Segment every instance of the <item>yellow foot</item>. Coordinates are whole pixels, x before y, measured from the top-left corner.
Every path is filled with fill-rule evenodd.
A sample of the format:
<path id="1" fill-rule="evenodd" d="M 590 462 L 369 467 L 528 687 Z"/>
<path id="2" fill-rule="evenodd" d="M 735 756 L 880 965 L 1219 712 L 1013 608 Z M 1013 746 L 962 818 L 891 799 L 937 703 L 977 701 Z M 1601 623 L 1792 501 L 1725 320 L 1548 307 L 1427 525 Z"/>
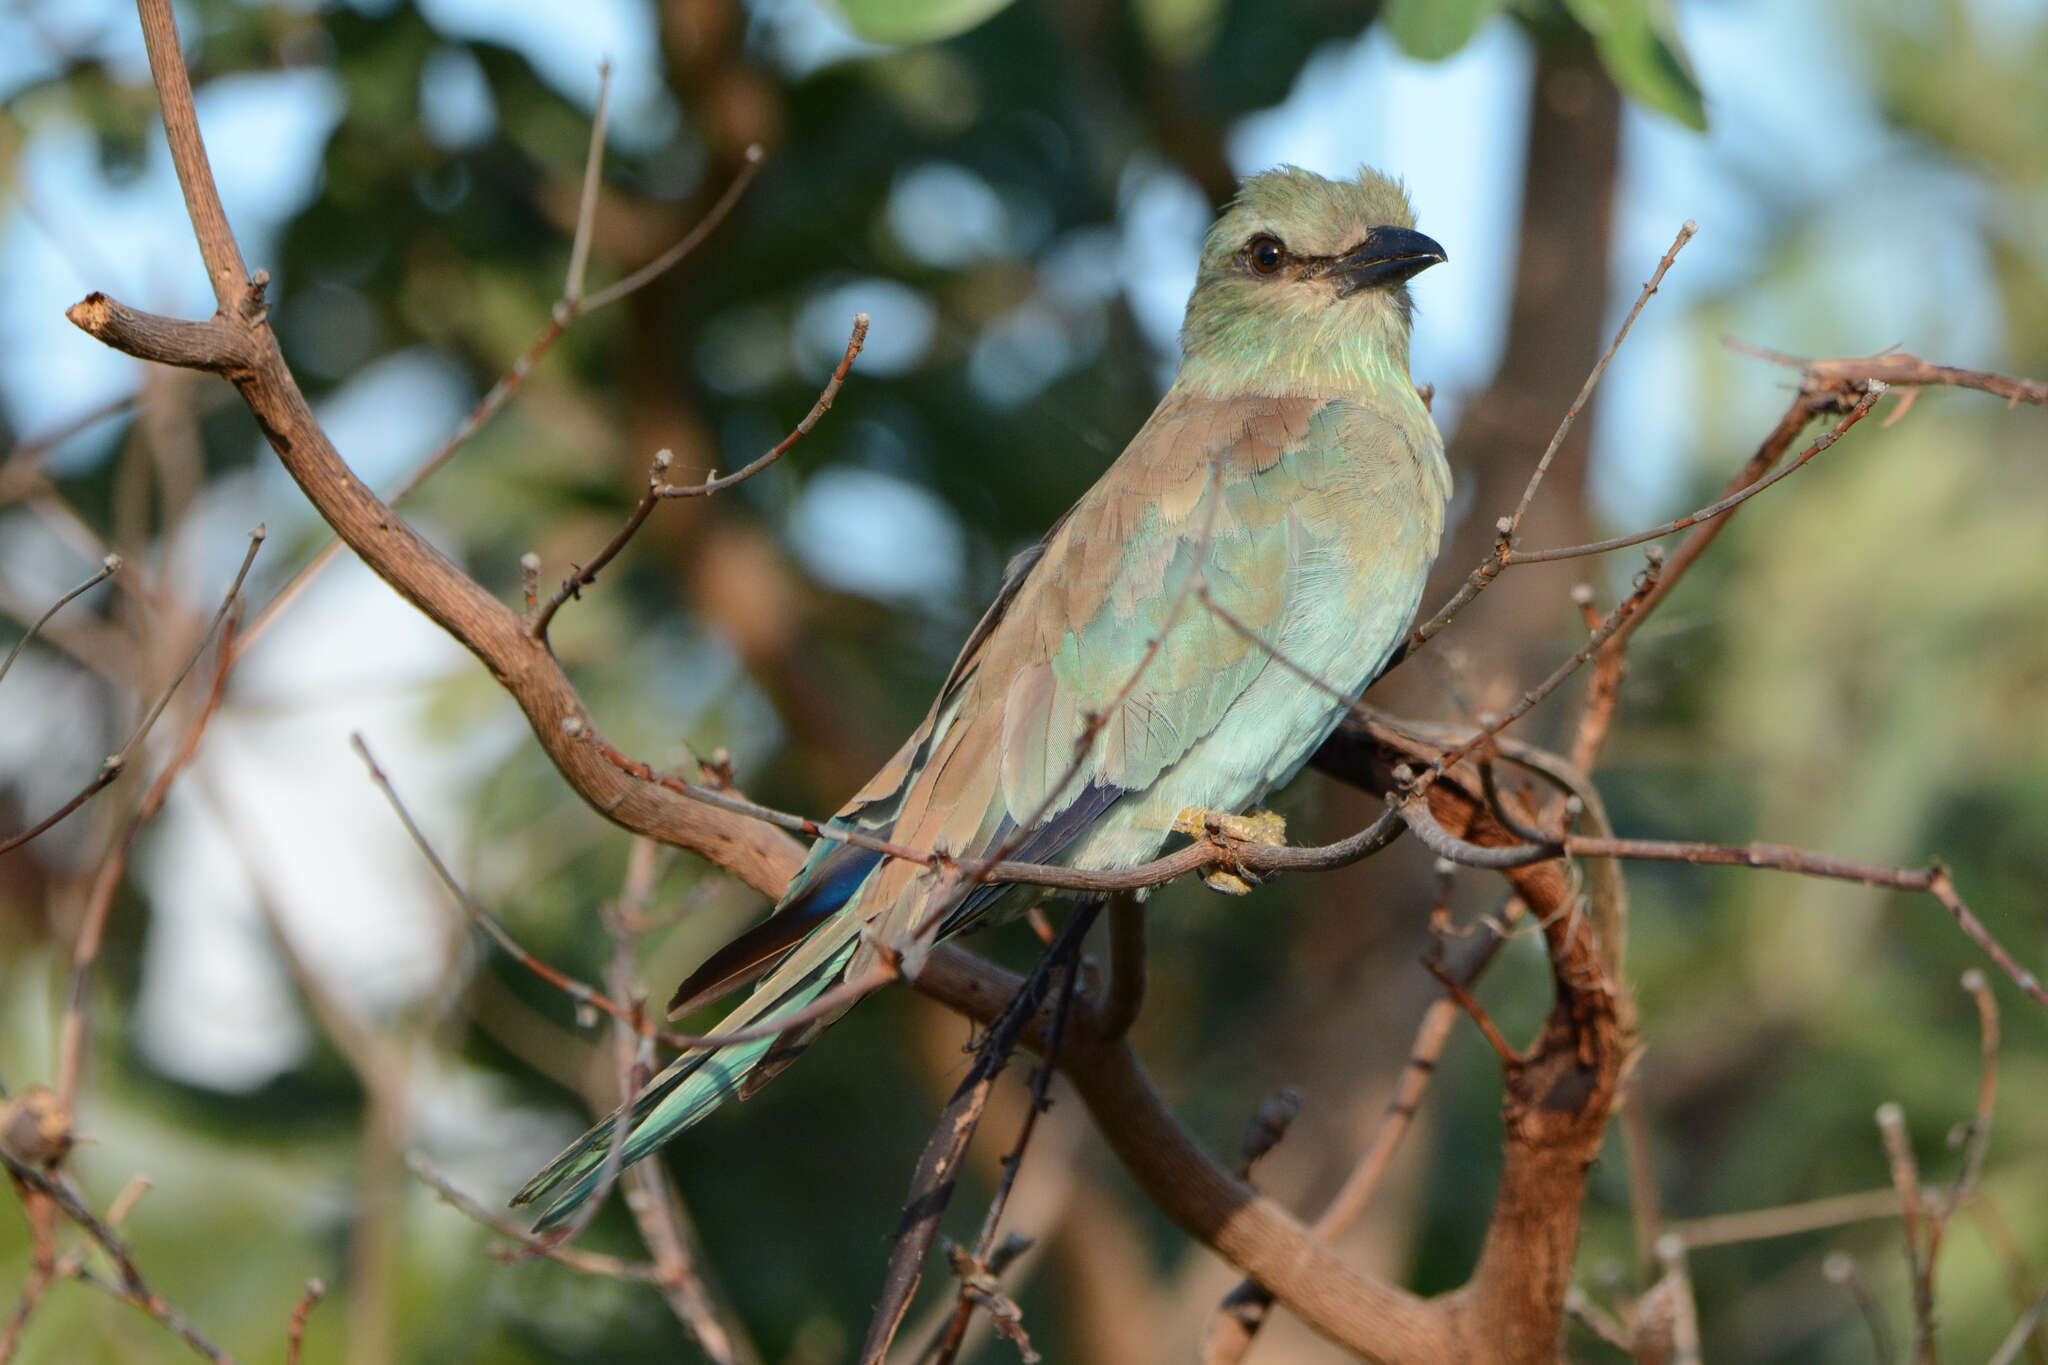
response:
<path id="1" fill-rule="evenodd" d="M 1172 829 L 1228 847 L 1231 843 L 1242 843 L 1280 846 L 1286 843 L 1285 818 L 1269 810 L 1257 809 L 1242 815 L 1221 812 L 1189 806 L 1176 815 Z M 1225 894 L 1242 895 L 1249 893 L 1255 878 L 1241 869 L 1233 870 L 1218 866 L 1204 871 L 1201 878 L 1211 889 Z"/>

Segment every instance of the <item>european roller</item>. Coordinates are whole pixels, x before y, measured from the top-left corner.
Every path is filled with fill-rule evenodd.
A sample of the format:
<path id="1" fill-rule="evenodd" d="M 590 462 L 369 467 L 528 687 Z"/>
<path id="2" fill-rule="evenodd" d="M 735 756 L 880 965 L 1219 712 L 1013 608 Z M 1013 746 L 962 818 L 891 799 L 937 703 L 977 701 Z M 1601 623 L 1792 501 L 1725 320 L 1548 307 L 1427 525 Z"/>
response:
<path id="1" fill-rule="evenodd" d="M 1393 653 L 1413 617 L 1440 538 L 1451 483 L 1439 435 L 1409 376 L 1410 278 L 1446 255 L 1418 230 L 1402 186 L 1369 168 L 1347 181 L 1284 167 L 1249 177 L 1206 238 L 1181 334 L 1182 358 L 1173 384 L 1124 451 L 1039 544 L 1013 562 L 1000 593 L 971 633 L 922 724 L 831 823 L 916 849 L 1120 870 L 1147 861 L 1193 820 L 1245 811 L 1299 770 Z M 692 1010 L 758 979 L 721 1032 L 774 1021 L 920 936 L 945 936 L 1026 902 L 1027 891 L 977 885 L 934 926 L 925 923 L 939 877 L 933 869 L 838 840 L 820 839 L 770 917 L 722 949 L 677 990 L 671 1013 Z M 678 1057 L 636 1097 L 623 1161 L 641 1159 L 736 1093 L 744 1097 L 789 1063 L 836 1014 L 764 1038 Z M 550 1201 L 539 1226 L 560 1224 L 597 1187 L 617 1118 L 602 1121 L 538 1175 L 514 1202 Z"/>

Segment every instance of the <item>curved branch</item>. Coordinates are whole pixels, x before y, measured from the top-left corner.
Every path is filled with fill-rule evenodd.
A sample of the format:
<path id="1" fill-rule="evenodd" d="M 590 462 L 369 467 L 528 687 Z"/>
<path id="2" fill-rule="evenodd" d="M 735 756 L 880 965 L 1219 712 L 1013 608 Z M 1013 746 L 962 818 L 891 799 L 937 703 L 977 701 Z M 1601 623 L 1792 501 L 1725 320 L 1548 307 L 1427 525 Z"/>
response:
<path id="1" fill-rule="evenodd" d="M 138 0 L 172 153 L 221 307 L 212 319 L 197 323 L 158 318 L 95 294 L 69 311 L 72 322 L 109 345 L 140 358 L 214 371 L 232 382 L 286 469 L 322 517 L 376 574 L 471 651 L 521 707 L 542 747 L 578 795 L 611 820 L 637 833 L 700 852 L 764 894 L 778 896 L 803 855 L 795 840 L 761 823 L 699 803 L 623 774 L 570 732 L 590 725 L 574 688 L 545 643 L 531 638 L 518 612 L 490 595 L 381 501 L 355 474 L 321 429 L 286 364 L 260 305 L 260 289 L 245 274 L 207 165 L 168 0 Z"/>

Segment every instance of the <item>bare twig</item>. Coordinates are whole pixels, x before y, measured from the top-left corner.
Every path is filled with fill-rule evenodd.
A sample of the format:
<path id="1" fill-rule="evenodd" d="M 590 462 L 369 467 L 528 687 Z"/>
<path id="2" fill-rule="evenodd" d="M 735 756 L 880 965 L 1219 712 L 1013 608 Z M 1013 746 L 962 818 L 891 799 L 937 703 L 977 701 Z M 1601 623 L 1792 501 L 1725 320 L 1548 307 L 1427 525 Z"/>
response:
<path id="1" fill-rule="evenodd" d="M 2010 1365 L 2018 1359 L 2020 1352 L 2028 1347 L 2036 1328 L 2048 1311 L 2048 1292 L 2043 1292 L 2020 1317 L 2003 1340 L 1988 1365 Z"/>
<path id="2" fill-rule="evenodd" d="M 1661 575 L 1663 558 L 1661 553 L 1653 550 L 1631 593 L 1611 611 L 1591 633 L 1584 645 L 1543 680 L 1528 690 L 1499 717 L 1481 726 L 1472 737 L 1437 760 L 1432 769 L 1439 776 L 1450 766 L 1458 762 L 1527 713 L 1559 687 L 1635 616 L 1649 600 Z"/>
<path id="3" fill-rule="evenodd" d="M 1927 1248 L 1930 1265 L 1938 1254 L 1944 1232 L 1953 1215 L 1975 1191 L 1987 1152 L 1998 1087 L 1998 1056 L 2001 1033 L 1999 1007 L 1983 971 L 1973 968 L 1962 974 L 1961 987 L 1972 996 L 1979 1017 L 1981 1066 L 1979 1089 L 1972 1117 L 1951 1140 L 1962 1149 L 1962 1159 L 1955 1181 L 1943 1199 L 1936 1202 L 1929 1215 Z"/>
<path id="4" fill-rule="evenodd" d="M 1705 1248 L 1821 1231 L 1856 1222 L 1896 1218 L 1899 1212 L 1899 1196 L 1894 1189 L 1879 1189 L 1753 1210 L 1670 1221 L 1665 1227 L 1666 1234 L 1679 1237 L 1688 1249 Z"/>
<path id="5" fill-rule="evenodd" d="M 62 1180 L 20 1160 L 4 1146 L 0 1146 L 0 1163 L 18 1183 L 46 1199 L 86 1233 L 112 1260 L 119 1278 L 118 1284 L 105 1281 L 79 1267 L 72 1272 L 74 1277 L 100 1287 L 150 1315 L 184 1341 L 194 1351 L 218 1365 L 234 1365 L 234 1358 L 211 1343 L 181 1312 L 148 1285 L 128 1248 L 110 1225 L 96 1216 Z"/>
<path id="6" fill-rule="evenodd" d="M 315 1277 L 309 1279 L 288 1321 L 286 1365 L 300 1365 L 304 1337 L 310 1312 L 327 1294 L 327 1286 L 322 1279 Z"/>
<path id="7" fill-rule="evenodd" d="M 809 432 L 831 407 L 855 360 L 864 347 L 870 325 L 870 316 L 864 312 L 855 314 L 843 354 L 809 411 L 782 440 L 751 462 L 730 474 L 719 475 L 714 472 L 701 483 L 690 485 L 657 484 L 650 495 L 661 500 L 707 496 L 751 478 L 778 460 Z"/>
<path id="8" fill-rule="evenodd" d="M 958 1302 L 934 1356 L 934 1365 L 951 1365 L 963 1343 L 977 1302 L 989 1307 L 1000 1329 L 1007 1318 L 990 1292 L 998 1275 L 996 1234 L 1040 1115 L 1051 1106 L 1049 1092 L 1072 1007 L 1080 969 L 1079 942 L 1076 938 L 1061 969 L 1061 982 L 1040 1062 L 1031 1076 L 1026 1114 L 1013 1147 L 1002 1159 L 1000 1176 L 973 1250 L 955 1264 L 961 1283 Z M 1018 1341 L 1021 1326 L 1015 1332 L 1005 1329 L 1005 1334 Z M 1028 1340 L 1022 1343 L 1029 1354 Z"/>
<path id="9" fill-rule="evenodd" d="M 1894 1354 L 1883 1308 L 1861 1273 L 1854 1258 L 1849 1253 L 1838 1250 L 1830 1253 L 1822 1261 L 1822 1274 L 1826 1279 L 1847 1289 L 1850 1293 L 1872 1339 L 1873 1355 L 1877 1365 L 1892 1365 Z"/>
<path id="10" fill-rule="evenodd" d="M 1902 1107 L 1893 1101 L 1879 1106 L 1876 1117 L 1899 1202 L 1913 1291 L 1913 1335 L 1907 1358 L 1914 1365 L 1935 1365 L 1934 1342 L 1933 1264 L 1923 1231 L 1927 1213 L 1918 1167 L 1913 1154 Z"/>
<path id="11" fill-rule="evenodd" d="M 158 813 L 174 781 L 196 751 L 207 726 L 224 697 L 228 674 L 233 665 L 231 621 L 219 650 L 212 684 L 181 740 L 151 784 L 96 872 L 74 947 L 69 997 L 62 1027 L 56 1092 L 64 1109 L 72 1110 L 82 1067 L 90 979 L 116 893 L 126 873 L 128 861 L 141 830 Z M 261 537 L 253 538 L 250 550 L 213 626 L 218 627 L 239 599 L 239 587 Z M 131 748 L 162 709 L 160 704 L 130 742 Z M 197 650 L 172 684 L 173 690 L 199 656 Z"/>
<path id="12" fill-rule="evenodd" d="M 828 990 L 806 1006 L 748 1028 L 712 1034 L 688 1034 L 657 1026 L 644 1012 L 563 971 L 532 953 L 457 879 L 432 844 L 361 737 L 352 734 L 352 744 L 414 844 L 445 887 L 479 928 L 498 946 L 529 972 L 568 996 L 580 1008 L 593 1009 L 629 1025 L 637 1033 L 678 1051 L 715 1049 L 770 1036 L 841 1009 L 901 977 L 895 963 L 886 955 L 867 971 Z"/>
<path id="13" fill-rule="evenodd" d="M 1510 517 L 1506 535 L 1511 543 L 1536 495 L 1548 469 L 1612 359 L 1650 298 L 1657 293 L 1662 280 L 1680 252 L 1698 230 L 1695 222 L 1687 220 L 1680 228 L 1670 247 L 1659 261 L 1607 348 L 1596 363 L 1557 428 L 1533 471 L 1519 503 Z"/>
<path id="14" fill-rule="evenodd" d="M 1698 230 L 1691 220 L 1684 223 L 1610 343 L 1595 364 L 1538 461 L 1513 514 L 1497 519 L 1494 546 L 1445 605 L 1412 631 L 1389 666 L 1436 635 L 1517 558 L 1512 544 L 1551 464 L 1612 359 L 1647 302 L 1655 294 L 1678 253 Z"/>
<path id="15" fill-rule="evenodd" d="M 549 1259 L 584 1273 L 651 1284 L 660 1281 L 656 1265 L 588 1251 L 538 1236 L 474 1200 L 437 1172 L 422 1154 L 409 1152 L 405 1161 L 413 1174 L 448 1203 L 473 1221 L 489 1228 L 517 1245 L 498 1253 L 503 1260 L 529 1253 Z"/>
<path id="16" fill-rule="evenodd" d="M 599 91 L 593 117 L 571 253 L 562 298 L 566 306 L 574 307 L 583 297 L 586 266 L 595 221 L 598 193 L 601 182 L 612 78 L 612 63 L 607 58 L 599 63 Z"/>
<path id="17" fill-rule="evenodd" d="M 1070 982 L 1081 942 L 1102 904 L 1099 900 L 1086 900 L 1076 907 L 1056 940 L 989 1027 L 973 1063 L 944 1110 L 917 1165 L 880 1296 L 860 1357 L 862 1365 L 880 1365 L 916 1290 L 939 1223 L 957 1181 L 960 1158 L 979 1121 L 991 1089 L 1044 1001 L 1054 971 L 1065 964 Z M 1063 1033 L 1071 995 L 1063 988 L 1066 1001 L 1055 1013 L 1055 1022 Z M 1050 1041 L 1041 1045 L 1050 1053 Z"/>
<path id="18" fill-rule="evenodd" d="M 118 751 L 104 760 L 97 773 L 66 803 L 33 826 L 0 841 L 0 856 L 28 843 L 79 809 L 84 803 L 119 777 L 239 600 L 240 589 L 266 536 L 261 524 L 251 533 L 249 548 L 214 617 L 183 664 Z M 231 645 L 221 671 L 222 679 L 233 661 Z"/>
<path id="19" fill-rule="evenodd" d="M 1797 455 L 1766 476 L 1694 512 L 1646 530 L 1585 544 L 1532 551 L 1512 550 L 1508 564 L 1549 562 L 1598 555 L 1653 540 L 1721 516 L 1791 475 L 1832 446 L 1863 417 L 1889 389 L 1882 381 L 1870 380 L 1855 404 L 1827 431 Z"/>
<path id="20" fill-rule="evenodd" d="M 574 321 L 643 288 L 689 255 L 727 218 L 758 172 L 763 159 L 761 146 L 749 146 L 738 173 L 694 228 L 653 262 L 592 296 L 572 299 L 566 295 L 552 307 L 549 319 L 523 353 L 444 440 L 392 492 L 389 503 L 399 505 L 443 467 L 522 387 L 525 379 Z M 337 537 L 321 549 L 262 608 L 243 635 L 242 650 L 246 650 L 342 551 L 347 539 Z M 592 156 L 600 155 L 601 140 L 593 138 Z M 586 184 L 594 173 L 587 164 Z M 579 211 L 579 237 L 583 218 Z"/>
<path id="21" fill-rule="evenodd" d="M 1725 337 L 1722 344 L 1730 349 L 1802 371 L 1804 382 L 1811 384 L 1834 384 L 1861 379 L 1875 379 L 1896 386 L 1935 386 L 1975 389 L 2006 398 L 2010 406 L 2022 402 L 2048 406 L 2048 383 L 1989 372 L 1931 363 L 1902 350 L 1892 350 L 1865 357 L 1810 359 Z"/>
<path id="22" fill-rule="evenodd" d="M 583 301 L 580 312 L 585 313 L 603 308 L 642 289 L 666 273 L 695 250 L 725 220 L 758 173 L 765 154 L 761 144 L 750 144 L 743 152 L 741 166 L 726 190 L 694 228 L 658 257 L 614 283 L 589 296 Z"/>
<path id="23" fill-rule="evenodd" d="M 1657 1240 L 1655 1254 L 1663 1270 L 1663 1282 L 1667 1287 L 1671 1307 L 1672 1357 L 1673 1365 L 1701 1365 L 1701 1342 L 1697 1310 L 1686 1260 L 1686 1244 L 1676 1236 L 1664 1235 Z"/>
<path id="24" fill-rule="evenodd" d="M 866 340 L 870 319 L 865 312 L 856 314 L 843 356 L 804 418 L 778 444 L 731 475 L 710 477 L 702 484 L 675 487 L 662 480 L 673 456 L 665 450 L 656 454 L 647 489 L 620 530 L 584 565 L 563 582 L 534 616 L 529 630 L 535 639 L 544 641 L 553 616 L 570 599 L 578 596 L 630 541 L 661 499 L 706 496 L 748 479 L 775 462 L 808 433 L 831 406 Z"/>
<path id="25" fill-rule="evenodd" d="M 1431 639 L 1506 568 L 1516 564 L 1546 562 L 1597 555 L 1660 538 L 1697 525 L 1705 529 L 1755 495 L 1801 467 L 1829 447 L 1866 414 L 1885 389 L 1883 381 L 1872 380 L 1860 386 L 1861 397 L 1836 425 L 1789 463 L 1766 475 L 1761 473 L 1731 488 L 1721 499 L 1694 512 L 1649 529 L 1603 541 L 1529 552 L 1512 547 L 1509 537 L 1514 523 L 1505 516 L 1498 521 L 1495 546 L 1448 602 L 1410 634 L 1396 658 L 1404 657 Z M 1798 416 L 1786 440 L 1799 431 L 1812 414 L 1823 409 L 1817 401 L 1804 393 L 1791 410 Z M 1695 557 L 1712 535 L 1706 535 L 1684 547 Z"/>
<path id="26" fill-rule="evenodd" d="M 40 616 L 33 621 L 0 664 L 0 680 L 4 678 L 28 643 L 62 608 L 84 593 L 118 572 L 122 566 L 122 558 L 117 554 L 108 554 L 102 562 L 101 568 L 86 580 L 62 595 Z"/>

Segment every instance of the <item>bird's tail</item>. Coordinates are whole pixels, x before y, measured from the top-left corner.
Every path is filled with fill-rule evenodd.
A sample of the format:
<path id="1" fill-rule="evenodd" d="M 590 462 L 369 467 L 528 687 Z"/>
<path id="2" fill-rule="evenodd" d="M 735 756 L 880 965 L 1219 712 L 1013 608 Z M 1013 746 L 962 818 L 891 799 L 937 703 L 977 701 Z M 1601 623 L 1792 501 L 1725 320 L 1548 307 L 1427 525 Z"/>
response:
<path id="1" fill-rule="evenodd" d="M 773 1032 L 722 1048 L 685 1054 L 658 1073 L 634 1099 L 621 1166 L 636 1162 L 711 1112 L 775 1054 L 778 1065 L 763 1070 L 769 1075 L 789 1053 L 789 1034 Z M 740 1031 L 800 1011 L 841 979 L 859 941 L 856 917 L 838 916 L 825 922 L 721 1022 L 719 1032 Z M 535 1228 L 541 1232 L 565 1222 L 598 1186 L 619 1121 L 616 1109 L 560 1154 L 510 1201 L 516 1206 L 552 1199 Z M 806 1040 L 827 1021 L 813 1021 L 798 1028 L 796 1037 Z"/>

